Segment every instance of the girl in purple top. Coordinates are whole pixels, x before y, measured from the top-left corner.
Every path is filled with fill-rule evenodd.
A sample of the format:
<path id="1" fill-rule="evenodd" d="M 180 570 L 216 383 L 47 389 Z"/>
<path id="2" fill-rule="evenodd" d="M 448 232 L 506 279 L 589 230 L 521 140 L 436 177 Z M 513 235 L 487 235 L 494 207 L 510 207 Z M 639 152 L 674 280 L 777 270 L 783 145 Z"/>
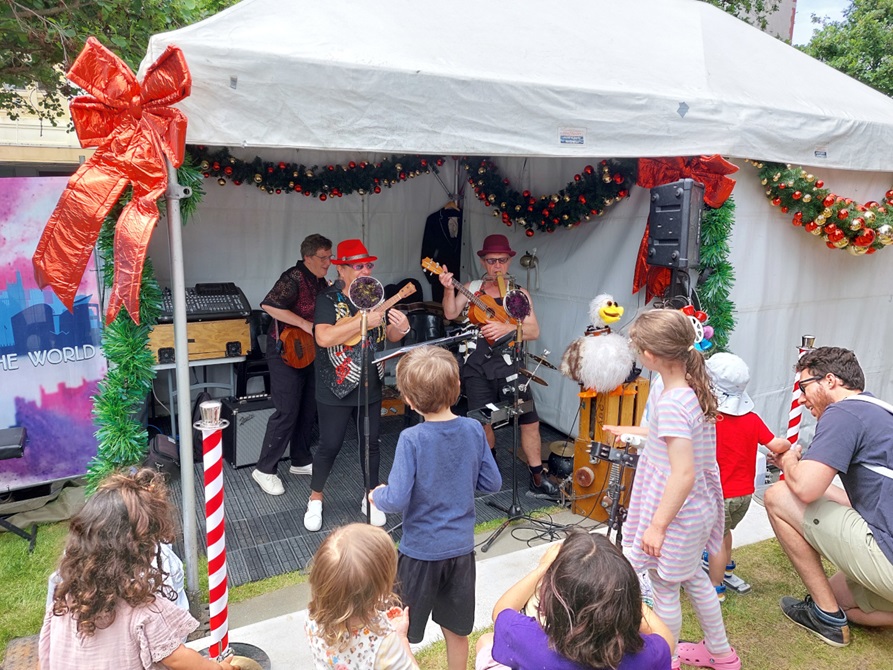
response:
<path id="1" fill-rule="evenodd" d="M 724 525 L 723 497 L 715 454 L 716 442 L 714 421 L 717 407 L 702 354 L 694 348 L 695 332 L 690 321 L 680 310 L 660 309 L 641 314 L 630 328 L 630 340 L 644 366 L 660 374 L 662 384 L 653 385 L 648 401 L 649 415 L 646 444 L 640 454 L 630 500 L 624 540 L 625 552 L 636 571 L 648 571 L 652 584 L 655 613 L 668 625 L 677 641 L 682 621 L 679 587 L 685 587 L 706 639 L 698 644 L 679 643 L 672 667 L 677 669 L 680 663 L 719 670 L 740 670 L 742 664 L 727 639 L 718 598 L 707 575 L 699 566 L 703 546 L 711 553 L 720 550 Z M 634 432 L 618 427 L 610 427 L 611 432 Z"/>
<path id="2" fill-rule="evenodd" d="M 622 554 L 602 535 L 575 531 L 562 543 L 552 545 L 542 558 L 538 567 L 507 591 L 494 606 L 494 633 L 482 635 L 477 644 L 476 670 L 490 670 L 498 668 L 568 670 L 602 669 L 623 670 L 669 670 L 671 661 L 672 633 L 642 602 L 638 577 Z M 519 612 L 525 605 L 532 616 Z M 539 604 L 531 605 L 533 595 Z"/>

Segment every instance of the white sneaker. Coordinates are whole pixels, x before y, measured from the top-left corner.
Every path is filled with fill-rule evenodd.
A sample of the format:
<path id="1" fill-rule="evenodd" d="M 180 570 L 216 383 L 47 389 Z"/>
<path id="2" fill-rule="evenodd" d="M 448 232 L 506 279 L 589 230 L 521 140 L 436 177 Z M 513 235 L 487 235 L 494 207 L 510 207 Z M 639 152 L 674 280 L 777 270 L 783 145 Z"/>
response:
<path id="1" fill-rule="evenodd" d="M 386 515 L 373 504 L 371 505 L 370 520 L 371 524 L 374 526 L 382 527 L 386 525 L 387 521 Z M 367 507 L 367 499 L 364 495 L 361 505 L 361 511 L 364 516 L 366 515 Z"/>
<path id="2" fill-rule="evenodd" d="M 313 470 L 312 463 L 304 466 L 290 466 L 289 473 L 293 475 L 312 475 Z"/>
<path id="3" fill-rule="evenodd" d="M 267 474 L 255 469 L 252 473 L 252 477 L 259 485 L 264 492 L 270 495 L 282 495 L 285 491 L 284 487 L 279 477 L 275 474 Z"/>
<path id="4" fill-rule="evenodd" d="M 323 511 L 323 505 L 322 500 L 314 500 L 312 499 L 308 501 L 307 510 L 305 513 L 303 521 L 305 529 L 312 532 L 320 531 L 322 525 Z"/>

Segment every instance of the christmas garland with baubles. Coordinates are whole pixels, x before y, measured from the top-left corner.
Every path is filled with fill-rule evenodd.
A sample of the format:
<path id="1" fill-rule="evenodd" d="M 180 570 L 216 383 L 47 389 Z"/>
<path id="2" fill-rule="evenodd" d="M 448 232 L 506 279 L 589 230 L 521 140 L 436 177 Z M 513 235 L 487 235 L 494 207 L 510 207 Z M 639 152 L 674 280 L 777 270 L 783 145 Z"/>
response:
<path id="1" fill-rule="evenodd" d="M 749 161 L 759 169 L 761 182 L 772 205 L 780 208 L 783 213 L 793 213 L 792 224 L 817 237 L 822 237 L 829 249 L 845 249 L 853 255 L 872 254 L 893 243 L 893 189 L 886 191 L 884 205 L 872 200 L 861 205 L 850 199 L 835 194 L 825 187 L 824 182 L 801 167 L 781 164 Z"/>
<path id="2" fill-rule="evenodd" d="M 334 164 L 307 166 L 299 163 L 266 161 L 258 157 L 248 161 L 235 158 L 225 149 L 212 150 L 203 146 L 192 146 L 188 151 L 206 179 L 215 179 L 220 186 L 249 184 L 271 195 L 294 193 L 317 198 L 321 201 L 354 193 L 361 195 L 374 194 L 420 175 L 438 171 L 446 159 L 441 156 L 400 155 L 374 162 L 351 161 L 345 165 Z M 461 163 L 469 176 L 468 180 L 477 198 L 508 226 L 520 225 L 529 237 L 537 231 L 550 233 L 559 227 L 571 228 L 602 214 L 607 208 L 628 197 L 635 180 L 636 160 L 602 160 L 597 166 L 587 165 L 562 189 L 552 194 L 533 196 L 529 190 L 519 191 L 511 187 L 509 180 L 502 177 L 496 165 L 489 159 L 465 159 Z"/>

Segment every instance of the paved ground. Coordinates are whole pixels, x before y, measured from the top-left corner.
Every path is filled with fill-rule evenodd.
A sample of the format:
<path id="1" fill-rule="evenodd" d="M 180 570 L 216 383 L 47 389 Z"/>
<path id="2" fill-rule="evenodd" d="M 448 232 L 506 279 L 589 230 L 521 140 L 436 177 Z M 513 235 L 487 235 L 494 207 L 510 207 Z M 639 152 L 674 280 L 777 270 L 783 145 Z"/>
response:
<path id="1" fill-rule="evenodd" d="M 303 630 L 307 615 L 306 608 L 309 593 L 306 585 L 299 585 L 230 606 L 230 642 L 251 644 L 262 650 L 269 656 L 273 670 L 313 667 Z M 536 565 L 550 540 L 537 538 L 537 532 L 522 523 L 502 533 L 486 554 L 478 550 L 477 595 L 475 629 L 490 626 L 492 607 L 505 590 Z M 753 503 L 746 516 L 734 533 L 735 546 L 741 546 L 774 537 L 763 507 Z M 583 524 L 587 527 L 593 527 L 592 523 L 568 512 L 563 512 L 555 516 L 555 521 L 564 524 Z M 423 642 L 416 647 L 423 648 L 441 637 L 439 627 L 429 622 Z M 205 649 L 210 642 L 209 637 L 189 643 L 194 649 Z M 490 534 L 484 534 L 477 539 L 482 543 Z"/>

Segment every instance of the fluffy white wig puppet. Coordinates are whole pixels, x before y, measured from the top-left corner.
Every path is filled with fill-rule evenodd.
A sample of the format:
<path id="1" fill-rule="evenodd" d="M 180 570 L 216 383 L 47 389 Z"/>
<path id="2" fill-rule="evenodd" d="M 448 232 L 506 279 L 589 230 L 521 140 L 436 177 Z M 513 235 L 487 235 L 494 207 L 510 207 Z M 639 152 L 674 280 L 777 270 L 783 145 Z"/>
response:
<path id="1" fill-rule="evenodd" d="M 634 365 L 635 360 L 626 338 L 611 332 L 610 325 L 621 318 L 624 310 L 609 294 L 599 294 L 590 303 L 589 315 L 594 330 L 589 334 L 574 340 L 563 354 L 560 366 L 561 373 L 580 383 L 586 388 L 601 392 L 611 392 L 627 379 Z"/>

